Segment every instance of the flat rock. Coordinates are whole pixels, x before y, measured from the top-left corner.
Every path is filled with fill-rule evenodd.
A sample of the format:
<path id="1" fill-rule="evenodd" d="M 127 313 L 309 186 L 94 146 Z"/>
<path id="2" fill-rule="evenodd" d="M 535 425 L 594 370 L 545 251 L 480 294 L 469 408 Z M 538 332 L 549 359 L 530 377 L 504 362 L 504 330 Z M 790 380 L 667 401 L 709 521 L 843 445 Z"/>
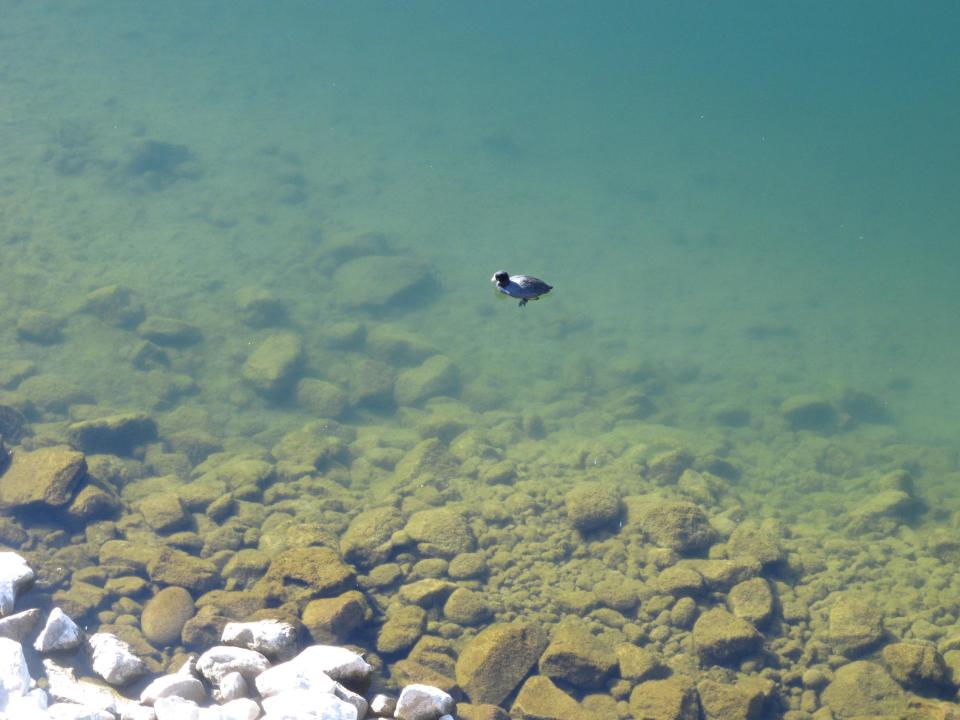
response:
<path id="1" fill-rule="evenodd" d="M 68 426 L 68 436 L 72 446 L 86 453 L 103 453 L 121 455 L 130 455 L 137 447 L 157 439 L 157 425 L 154 419 L 146 414 L 134 412 L 81 421 Z"/>
<path id="2" fill-rule="evenodd" d="M 900 642 L 887 645 L 882 649 L 882 656 L 892 677 L 906 688 L 921 691 L 949 685 L 949 671 L 943 658 L 934 645 L 917 642 Z"/>
<path id="3" fill-rule="evenodd" d="M 538 660 L 547 643 L 546 633 L 537 625 L 522 622 L 494 624 L 486 628 L 468 642 L 457 659 L 455 672 L 457 682 L 473 703 L 499 704 L 511 693 Z"/>
<path id="4" fill-rule="evenodd" d="M 185 347 L 198 343 L 202 338 L 202 334 L 197 326 L 178 319 L 159 316 L 149 316 L 137 326 L 137 333 L 142 337 L 160 346 L 175 347 Z"/>
<path id="5" fill-rule="evenodd" d="M 0 478 L 0 505 L 15 508 L 36 504 L 42 504 L 57 507 L 65 506 L 71 499 L 74 491 L 87 469 L 84 454 L 63 446 L 43 448 L 29 452 L 16 452 L 7 470 Z"/>
<path id="6" fill-rule="evenodd" d="M 91 656 L 93 670 L 108 683 L 115 686 L 122 686 L 143 675 L 148 671 L 144 662 L 134 654 L 130 646 L 111 633 L 96 633 L 88 638 L 87 642 Z"/>
<path id="7" fill-rule="evenodd" d="M 34 642 L 34 648 L 41 653 L 68 650 L 78 647 L 83 640 L 83 632 L 70 617 L 65 614 L 59 607 L 54 607 L 50 612 L 44 627 Z"/>
<path id="8" fill-rule="evenodd" d="M 432 397 L 443 395 L 455 395 L 459 387 L 457 368 L 451 359 L 444 355 L 434 355 L 426 360 L 419 366 L 399 373 L 394 384 L 394 397 L 398 405 L 407 406 L 419 405 Z"/>
<path id="9" fill-rule="evenodd" d="M 475 539 L 466 519 L 461 513 L 445 508 L 432 508 L 414 513 L 409 519 L 405 527 L 406 534 L 416 542 L 420 553 L 425 556 L 450 558 L 461 553 L 473 551 L 475 544 Z"/>
<path id="10" fill-rule="evenodd" d="M 258 585 L 271 597 L 283 600 L 305 597 L 310 598 L 337 595 L 353 586 L 355 575 L 353 568 L 343 562 L 335 551 L 325 547 L 303 547 L 286 550 L 273 559 L 262 581 Z"/>
<path id="11" fill-rule="evenodd" d="M 334 273 L 333 280 L 335 292 L 347 307 L 381 307 L 393 304 L 399 304 L 415 293 L 427 282 L 428 274 L 426 267 L 420 262 L 412 258 L 400 256 L 370 255 L 350 260 L 342 264 Z"/>
<path id="12" fill-rule="evenodd" d="M 17 595 L 32 584 L 35 578 L 35 574 L 22 556 L 13 552 L 0 552 L 0 617 L 5 617 L 13 611 Z"/>

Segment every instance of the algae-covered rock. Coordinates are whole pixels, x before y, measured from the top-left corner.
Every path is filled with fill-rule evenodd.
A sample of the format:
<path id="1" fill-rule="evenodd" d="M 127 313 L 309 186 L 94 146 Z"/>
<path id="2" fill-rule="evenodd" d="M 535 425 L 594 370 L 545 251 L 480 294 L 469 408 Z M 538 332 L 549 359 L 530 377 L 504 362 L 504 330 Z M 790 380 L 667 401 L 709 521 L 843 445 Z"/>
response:
<path id="1" fill-rule="evenodd" d="M 112 284 L 95 289 L 87 294 L 84 300 L 83 311 L 91 314 L 103 321 L 121 328 L 132 328 L 139 324 L 145 316 L 145 307 L 134 291 L 126 287 L 116 284 Z"/>
<path id="2" fill-rule="evenodd" d="M 844 594 L 835 603 L 829 613 L 827 639 L 837 653 L 849 656 L 854 656 L 870 648 L 881 640 L 884 634 L 883 615 L 876 606 Z"/>
<path id="3" fill-rule="evenodd" d="M 37 408 L 45 412 L 58 413 L 65 413 L 71 405 L 94 402 L 93 395 L 66 378 L 51 374 L 39 374 L 27 378 L 21 382 L 18 388 L 18 392 Z"/>
<path id="4" fill-rule="evenodd" d="M 406 365 L 422 362 L 429 357 L 436 354 L 436 348 L 428 342 L 420 335 L 395 324 L 384 323 L 373 326 L 367 335 L 366 344 L 368 352 L 379 360 L 395 365 L 399 364 Z"/>
<path id="5" fill-rule="evenodd" d="M 613 649 L 592 634 L 588 628 L 579 620 L 571 620 L 560 623 L 554 631 L 550 642 L 540 658 L 539 663 L 540 672 L 554 680 L 562 681 L 579 688 L 590 689 L 602 687 L 617 665 L 617 657 Z"/>
<path id="6" fill-rule="evenodd" d="M 432 397 L 440 395 L 455 395 L 459 385 L 457 369 L 452 360 L 444 355 L 434 355 L 426 360 L 418 367 L 407 370 L 398 375 L 394 384 L 394 397 L 398 405 L 409 406 L 417 405 Z"/>
<path id="7" fill-rule="evenodd" d="M 49 345 L 61 342 L 63 338 L 62 334 L 63 320 L 46 311 L 32 308 L 24 311 L 18 319 L 16 331 L 18 338 L 43 345 Z"/>
<path id="8" fill-rule="evenodd" d="M 268 596 L 281 602 L 303 598 L 328 597 L 336 595 L 352 587 L 355 581 L 355 572 L 351 567 L 343 562 L 335 551 L 326 547 L 304 547 L 288 549 L 273 559 L 264 577 L 258 584 Z"/>
<path id="9" fill-rule="evenodd" d="M 370 611 L 364 595 L 357 591 L 349 591 L 336 597 L 311 600 L 304 608 L 301 617 L 302 623 L 316 643 L 327 643 L 336 642 L 350 636 L 353 631 L 361 625 Z"/>
<path id="10" fill-rule="evenodd" d="M 575 699 L 554 685 L 549 678 L 542 676 L 533 676 L 528 679 L 521 688 L 516 698 L 511 706 L 510 715 L 517 720 L 583 720 L 584 712 Z"/>
<path id="11" fill-rule="evenodd" d="M 236 295 L 236 306 L 241 322 L 252 327 L 268 327 L 284 324 L 287 318 L 287 306 L 269 290 L 261 288 L 246 287 L 240 289 Z"/>
<path id="12" fill-rule="evenodd" d="M 865 661 L 856 661 L 842 666 L 836 670 L 833 680 L 821 693 L 821 703 L 831 709 L 836 717 L 873 716 L 904 717 L 907 707 L 905 693 L 882 667 L 876 663 Z"/>
<path id="13" fill-rule="evenodd" d="M 445 508 L 432 508 L 412 514 L 405 527 L 406 534 L 415 542 L 420 553 L 425 556 L 449 558 L 461 553 L 473 551 L 475 543 L 475 539 L 465 517 L 459 513 Z"/>
<path id="14" fill-rule="evenodd" d="M 153 315 L 146 317 L 137 327 L 137 333 L 142 337 L 160 346 L 173 347 L 186 347 L 199 342 L 202 338 L 202 334 L 197 326 L 178 319 Z"/>
<path id="15" fill-rule="evenodd" d="M 0 477 L 0 506 L 15 508 L 35 504 L 40 504 L 57 507 L 65 505 L 70 501 L 77 486 L 86 472 L 87 467 L 83 454 L 66 447 L 46 447 L 30 452 L 19 452 L 14 454 L 8 468 Z"/>
<path id="16" fill-rule="evenodd" d="M 298 382 L 296 390 L 296 401 L 298 406 L 317 416 L 329 418 L 338 418 L 344 413 L 348 404 L 346 393 L 338 386 L 333 383 L 314 378 L 304 378 Z"/>
<path id="17" fill-rule="evenodd" d="M 838 422 L 838 415 L 836 409 L 826 399 L 813 395 L 797 395 L 789 398 L 783 402 L 780 409 L 783 417 L 792 430 L 810 430 L 822 433 L 830 433 L 836 429 Z"/>
<path id="18" fill-rule="evenodd" d="M 72 446 L 86 453 L 106 453 L 120 455 L 129 455 L 139 446 L 155 440 L 157 436 L 157 425 L 153 418 L 144 413 L 135 412 L 114 415 L 72 423 L 68 428 L 68 435 Z"/>
<path id="19" fill-rule="evenodd" d="M 540 627 L 531 623 L 518 622 L 495 624 L 485 629 L 469 641 L 460 654 L 456 664 L 456 680 L 473 703 L 499 704 L 510 694 L 536 663 L 547 643 L 547 636 Z"/>
<path id="20" fill-rule="evenodd" d="M 653 579 L 652 586 L 661 593 L 679 597 L 699 594 L 704 587 L 704 578 L 698 571 L 691 567 L 683 565 L 673 565 L 663 570 Z"/>
<path id="21" fill-rule="evenodd" d="M 775 605 L 774 597 L 769 584 L 764 578 L 757 577 L 740 583 L 731 588 L 727 598 L 728 607 L 734 615 L 758 627 L 763 626 L 772 618 Z"/>
<path id="22" fill-rule="evenodd" d="M 140 620 L 140 624 L 144 635 L 148 641 L 160 647 L 179 642 L 184 624 L 195 614 L 195 605 L 189 592 L 183 587 L 170 586 L 162 589 L 148 601 L 144 607 Z"/>
<path id="23" fill-rule="evenodd" d="M 706 549 L 714 541 L 714 532 L 710 525 L 707 515 L 698 505 L 685 501 L 662 500 L 641 503 L 635 506 L 636 511 L 634 516 L 634 508 L 630 509 L 631 520 L 636 520 L 642 530 L 655 544 L 684 553 L 692 553 Z"/>
<path id="24" fill-rule="evenodd" d="M 402 303 L 426 282 L 428 275 L 426 267 L 416 259 L 401 256 L 369 255 L 349 260 L 338 267 L 333 277 L 334 294 L 347 306 L 356 308 L 369 307 L 373 308 Z"/>
<path id="25" fill-rule="evenodd" d="M 352 356 L 347 373 L 348 377 L 348 397 L 351 405 L 358 405 L 376 408 L 392 405 L 395 373 L 391 366 L 361 355 Z"/>
<path id="26" fill-rule="evenodd" d="M 54 591 L 52 598 L 55 605 L 60 607 L 69 617 L 79 619 L 92 614 L 103 607 L 108 597 L 108 593 L 104 589 L 86 582 L 73 582 L 68 589 Z"/>
<path id="27" fill-rule="evenodd" d="M 698 654 L 704 663 L 728 663 L 733 662 L 760 649 L 764 639 L 754 626 L 721 608 L 713 608 L 701 614 L 693 628 L 693 641 Z"/>
<path id="28" fill-rule="evenodd" d="M 431 438 L 422 441 L 416 445 L 402 457 L 395 467 L 394 474 L 399 484 L 420 487 L 427 485 L 441 486 L 456 474 L 456 463 L 441 441 L 435 438 Z"/>
<path id="29" fill-rule="evenodd" d="M 346 442 L 354 437 L 352 429 L 330 420 L 315 420 L 298 429 L 285 434 L 271 449 L 271 453 L 277 460 L 295 464 L 322 468 L 335 460 L 343 458 L 346 454 Z"/>
<path id="30" fill-rule="evenodd" d="M 882 656 L 892 677 L 908 689 L 923 691 L 949 684 L 949 673 L 943 658 L 935 647 L 927 643 L 911 642 L 898 642 L 883 647 Z"/>
<path id="31" fill-rule="evenodd" d="M 443 607 L 443 616 L 452 621 L 463 626 L 475 626 L 487 621 L 493 614 L 493 610 L 485 596 L 481 593 L 462 587 L 453 591 L 447 599 Z"/>
<path id="32" fill-rule="evenodd" d="M 419 607 L 413 606 L 403 606 L 388 614 L 388 618 L 381 628 L 377 638 L 377 650 L 382 653 L 391 654 L 397 653 L 412 647 L 420 638 L 426 626 L 427 616 L 426 611 Z"/>
<path id="33" fill-rule="evenodd" d="M 404 519 L 394 507 L 382 507 L 363 511 L 353 519 L 340 540 L 340 549 L 345 559 L 362 567 L 370 567 L 384 562 L 389 556 L 392 546 L 390 540 L 393 534 L 404 527 Z"/>
<path id="34" fill-rule="evenodd" d="M 94 485 L 85 484 L 76 494 L 67 508 L 67 514 L 76 521 L 83 523 L 87 523 L 95 519 L 110 517 L 116 513 L 120 506 L 120 502 L 116 495 Z"/>
<path id="35" fill-rule="evenodd" d="M 850 533 L 855 535 L 867 532 L 880 532 L 891 533 L 899 523 L 909 521 L 919 506 L 908 493 L 899 489 L 889 489 L 877 493 L 860 502 L 849 511 L 847 529 Z"/>
<path id="36" fill-rule="evenodd" d="M 785 557 L 781 535 L 773 525 L 763 525 L 751 522 L 745 522 L 735 528 L 727 542 L 728 556 L 732 558 L 752 558 L 758 561 L 762 565 L 771 565 L 782 561 Z"/>
<path id="37" fill-rule="evenodd" d="M 629 708 L 633 718 L 648 720 L 699 720 L 699 705 L 696 689 L 690 679 L 680 676 L 660 680 L 649 680 L 634 687 L 629 697 Z"/>
<path id="38" fill-rule="evenodd" d="M 698 695 L 705 717 L 709 720 L 763 720 L 765 703 L 773 688 L 773 681 L 757 678 L 750 679 L 732 684 L 722 683 L 709 679 L 702 680 L 697 686 Z"/>
<path id="39" fill-rule="evenodd" d="M 194 557 L 185 552 L 171 548 L 162 548 L 149 561 L 146 568 L 148 575 L 153 582 L 164 585 L 175 585 L 184 587 L 195 592 L 204 592 L 214 587 L 218 580 L 218 568 L 210 561 Z"/>
<path id="40" fill-rule="evenodd" d="M 166 492 L 150 495 L 140 503 L 139 508 L 148 525 L 159 533 L 168 533 L 186 527 L 190 521 L 190 517 L 186 512 L 178 495 L 171 492 Z"/>
<path id="41" fill-rule="evenodd" d="M 652 482 L 660 486 L 673 485 L 678 481 L 683 472 L 692 464 L 694 459 L 690 452 L 683 448 L 675 448 L 660 453 L 652 457 L 647 464 L 647 475 Z"/>
<path id="42" fill-rule="evenodd" d="M 666 669 L 659 657 L 647 648 L 628 643 L 620 643 L 615 650 L 618 663 L 620 677 L 635 682 L 640 682 L 658 677 L 666 673 Z"/>
<path id="43" fill-rule="evenodd" d="M 584 532 L 596 530 L 607 526 L 615 528 L 620 521 L 622 512 L 622 504 L 619 492 L 613 487 L 598 483 L 584 483 L 570 490 L 565 497 L 565 504 L 567 516 L 573 526 Z"/>
<path id="44" fill-rule="evenodd" d="M 257 346 L 244 363 L 242 370 L 242 378 L 258 392 L 272 399 L 279 399 L 291 390 L 295 382 L 304 358 L 303 343 L 299 336 L 287 331 L 270 336 Z"/>

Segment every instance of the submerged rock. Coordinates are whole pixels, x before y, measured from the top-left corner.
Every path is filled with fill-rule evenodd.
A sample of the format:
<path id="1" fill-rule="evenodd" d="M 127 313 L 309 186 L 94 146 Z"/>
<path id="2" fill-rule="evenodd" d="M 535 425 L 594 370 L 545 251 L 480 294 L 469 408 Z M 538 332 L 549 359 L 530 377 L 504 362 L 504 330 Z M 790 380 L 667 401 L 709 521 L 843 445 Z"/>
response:
<path id="1" fill-rule="evenodd" d="M 411 406 L 420 404 L 432 397 L 443 395 L 455 395 L 459 388 L 458 371 L 452 360 L 444 355 L 434 355 L 426 360 L 418 367 L 407 370 L 398 375 L 394 384 L 394 397 L 398 405 Z"/>
<path id="2" fill-rule="evenodd" d="M 140 618 L 141 629 L 148 641 L 161 647 L 178 642 L 184 625 L 195 613 L 194 602 L 189 592 L 184 587 L 165 587 L 146 603 Z"/>
<path id="3" fill-rule="evenodd" d="M 586 532 L 599 529 L 606 526 L 615 527 L 619 524 L 623 508 L 620 495 L 614 488 L 598 483 L 585 483 L 574 488 L 565 495 L 565 503 L 567 516 L 572 524 L 579 530 Z"/>
<path id="4" fill-rule="evenodd" d="M 139 324 L 145 316 L 144 305 L 133 290 L 117 284 L 113 284 L 93 290 L 85 296 L 83 310 L 110 324 L 124 328 L 132 328 Z"/>
<path id="5" fill-rule="evenodd" d="M 199 342 L 202 338 L 202 333 L 198 327 L 179 319 L 150 315 L 137 326 L 137 333 L 142 337 L 160 346 L 180 348 L 191 346 Z"/>
<path id="6" fill-rule="evenodd" d="M 845 595 L 840 597 L 830 610 L 828 623 L 827 638 L 837 653 L 849 656 L 854 656 L 868 649 L 881 640 L 884 636 L 883 615 L 875 606 Z"/>
<path id="7" fill-rule="evenodd" d="M 45 311 L 36 309 L 27 309 L 19 318 L 17 324 L 17 336 L 21 339 L 43 345 L 51 345 L 62 341 L 62 320 Z"/>
<path id="8" fill-rule="evenodd" d="M 550 718 L 550 720 L 583 720 L 584 712 L 575 699 L 560 689 L 548 678 L 544 676 L 535 675 L 531 677 L 524 683 L 511 707 L 511 717 L 524 718 Z"/>
<path id="9" fill-rule="evenodd" d="M 87 470 L 84 455 L 69 448 L 58 446 L 45 448 L 29 452 L 20 452 L 15 454 L 8 469 L 0 478 L 0 506 L 19 507 L 34 504 L 41 504 L 58 507 L 65 505 L 69 502 L 77 485 Z"/>
<path id="10" fill-rule="evenodd" d="M 346 306 L 358 308 L 369 307 L 376 308 L 402 303 L 416 293 L 429 294 L 428 290 L 432 287 L 426 266 L 416 259 L 400 256 L 369 255 L 349 260 L 343 264 L 334 272 L 333 281 L 336 294 Z"/>
<path id="11" fill-rule="evenodd" d="M 540 658 L 539 663 L 540 672 L 554 680 L 562 681 L 579 688 L 589 689 L 602 687 L 617 665 L 617 658 L 614 650 L 592 634 L 588 628 L 579 621 L 568 621 L 560 624 L 554 631 L 551 641 Z"/>
<path id="12" fill-rule="evenodd" d="M 830 433 L 837 429 L 838 421 L 838 415 L 836 409 L 826 399 L 813 395 L 796 395 L 785 400 L 781 406 L 781 413 L 790 428 L 794 430 L 810 430 L 822 433 Z"/>
<path id="13" fill-rule="evenodd" d="M 905 717 L 907 705 L 905 693 L 882 667 L 875 663 L 864 661 L 857 661 L 842 666 L 836 670 L 833 680 L 821 693 L 821 702 L 840 717 L 875 716 Z"/>
<path id="14" fill-rule="evenodd" d="M 292 333 L 279 333 L 269 337 L 257 346 L 247 359 L 242 368 L 242 378 L 258 392 L 272 399 L 279 399 L 292 389 L 304 359 L 303 343 L 299 336 Z"/>
<path id="15" fill-rule="evenodd" d="M 146 414 L 134 412 L 114 415 L 73 423 L 68 428 L 68 434 L 71 444 L 76 448 L 86 453 L 100 453 L 120 455 L 130 455 L 137 447 L 157 439 L 157 426 L 155 420 Z"/>
<path id="16" fill-rule="evenodd" d="M 721 608 L 714 608 L 701 614 L 693 628 L 693 641 L 697 652 L 704 664 L 733 662 L 760 649 L 763 638 L 753 625 Z"/>
<path id="17" fill-rule="evenodd" d="M 499 704 L 506 698 L 527 674 L 537 661 L 547 644 L 547 637 L 542 628 L 531 623 L 516 622 L 507 624 L 494 624 L 483 630 L 466 644 L 456 662 L 456 681 L 473 703 Z"/>

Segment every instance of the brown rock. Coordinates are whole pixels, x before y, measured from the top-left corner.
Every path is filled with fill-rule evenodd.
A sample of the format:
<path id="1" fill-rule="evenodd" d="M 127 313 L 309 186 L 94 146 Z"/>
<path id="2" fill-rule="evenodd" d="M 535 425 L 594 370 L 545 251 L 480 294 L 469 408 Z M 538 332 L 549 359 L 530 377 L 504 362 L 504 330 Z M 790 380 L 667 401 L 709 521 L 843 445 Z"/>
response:
<path id="1" fill-rule="evenodd" d="M 335 551 L 325 547 L 301 547 L 288 549 L 273 559 L 263 579 L 258 583 L 269 597 L 282 601 L 303 598 L 329 597 L 342 593 L 354 585 L 356 579 L 354 569 L 343 562 Z"/>
<path id="2" fill-rule="evenodd" d="M 149 600 L 144 607 L 140 621 L 142 631 L 148 641 L 160 647 L 179 642 L 184 624 L 195 614 L 194 602 L 189 592 L 181 587 L 165 587 Z"/>
<path id="3" fill-rule="evenodd" d="M 721 608 L 713 608 L 700 615 L 693 628 L 693 640 L 698 654 L 704 663 L 725 663 L 734 661 L 761 648 L 763 638 L 754 626 Z"/>
<path id="4" fill-rule="evenodd" d="M 30 452 L 19 452 L 14 454 L 9 466 L 0 478 L 0 506 L 19 507 L 36 503 L 59 507 L 68 503 L 87 468 L 83 454 L 65 447 L 46 447 Z"/>
<path id="5" fill-rule="evenodd" d="M 526 681 L 517 696 L 511 707 L 510 714 L 514 720 L 583 720 L 583 712 L 576 700 L 555 686 L 546 676 L 533 676 Z"/>
<path id="6" fill-rule="evenodd" d="M 378 565 L 386 560 L 392 548 L 390 537 L 404 526 L 404 521 L 396 509 L 391 507 L 382 507 L 363 511 L 353 519 L 340 540 L 340 548 L 346 560 L 364 567 Z"/>
<path id="7" fill-rule="evenodd" d="M 904 718 L 907 707 L 905 693 L 880 665 L 865 661 L 856 661 L 842 666 L 836 670 L 833 681 L 821 693 L 821 702 L 833 711 L 835 716 L 846 717 L 879 715 Z"/>
<path id="8" fill-rule="evenodd" d="M 474 536 L 464 516 L 446 508 L 433 508 L 413 513 L 405 527 L 406 533 L 415 541 L 421 554 L 434 557 L 452 557 L 458 554 L 472 551 L 475 544 Z"/>
<path id="9" fill-rule="evenodd" d="M 769 584 L 764 578 L 757 577 L 737 584 L 730 591 L 727 598 L 728 607 L 735 616 L 759 627 L 770 621 L 774 611 L 774 597 Z"/>
<path id="10" fill-rule="evenodd" d="M 460 654 L 456 664 L 456 679 L 472 702 L 498 704 L 504 700 L 535 664 L 547 643 L 546 635 L 538 625 L 519 622 L 506 624 L 495 624 L 485 629 L 469 641 Z"/>
<path id="11" fill-rule="evenodd" d="M 377 651 L 387 654 L 394 654 L 410 648 L 419 640 L 426 626 L 427 616 L 426 611 L 419 607 L 413 606 L 403 606 L 390 613 L 387 620 L 381 628 L 377 640 Z"/>
<path id="12" fill-rule="evenodd" d="M 934 646 L 925 643 L 913 642 L 898 642 L 883 647 L 882 656 L 892 677 L 907 688 L 921 691 L 949 684 L 949 672 L 943 658 Z"/>
<path id="13" fill-rule="evenodd" d="M 837 652 L 852 657 L 868 649 L 881 640 L 884 634 L 883 617 L 881 613 L 876 607 L 849 596 L 844 595 L 840 597 L 829 612 L 827 639 Z"/>
<path id="14" fill-rule="evenodd" d="M 554 631 L 551 641 L 540 658 L 539 665 L 540 672 L 554 680 L 562 681 L 580 688 L 591 689 L 601 687 L 617 665 L 617 658 L 613 649 L 594 636 L 580 620 L 562 622 Z"/>
<path id="15" fill-rule="evenodd" d="M 691 681 L 679 676 L 661 680 L 650 680 L 637 685 L 630 694 L 629 706 L 632 716 L 638 720 L 699 720 L 699 704 L 696 690 Z"/>
<path id="16" fill-rule="evenodd" d="M 359 591 L 350 591 L 333 598 L 327 598 L 312 600 L 304 608 L 301 620 L 316 643 L 329 643 L 348 636 L 362 624 L 369 610 L 365 597 Z"/>

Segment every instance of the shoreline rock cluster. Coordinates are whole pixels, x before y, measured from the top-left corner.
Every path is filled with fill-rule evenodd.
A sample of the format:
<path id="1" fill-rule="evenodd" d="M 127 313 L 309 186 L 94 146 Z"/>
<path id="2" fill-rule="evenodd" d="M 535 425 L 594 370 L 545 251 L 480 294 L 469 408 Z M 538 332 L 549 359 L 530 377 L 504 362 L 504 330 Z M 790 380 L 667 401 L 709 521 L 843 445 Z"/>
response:
<path id="1" fill-rule="evenodd" d="M 17 595 L 34 581 L 34 572 L 22 557 L 11 551 L 0 553 L 0 720 L 363 720 L 376 717 L 403 720 L 453 720 L 454 699 L 441 689 L 421 684 L 406 685 L 397 699 L 380 693 L 368 699 L 362 694 L 369 686 L 374 667 L 349 648 L 314 644 L 299 651 L 296 630 L 286 622 L 271 620 L 227 624 L 220 639 L 223 644 L 211 647 L 197 657 L 189 656 L 176 672 L 157 676 L 132 700 L 116 690 L 146 679 L 148 668 L 125 641 L 110 633 L 87 635 L 59 607 L 53 607 L 39 631 L 41 613 L 36 607 L 12 614 Z M 63 659 L 76 648 L 82 648 L 93 672 L 107 684 L 77 677 L 75 664 Z M 31 675 L 27 658 L 32 651 L 42 656 L 44 687 Z"/>

